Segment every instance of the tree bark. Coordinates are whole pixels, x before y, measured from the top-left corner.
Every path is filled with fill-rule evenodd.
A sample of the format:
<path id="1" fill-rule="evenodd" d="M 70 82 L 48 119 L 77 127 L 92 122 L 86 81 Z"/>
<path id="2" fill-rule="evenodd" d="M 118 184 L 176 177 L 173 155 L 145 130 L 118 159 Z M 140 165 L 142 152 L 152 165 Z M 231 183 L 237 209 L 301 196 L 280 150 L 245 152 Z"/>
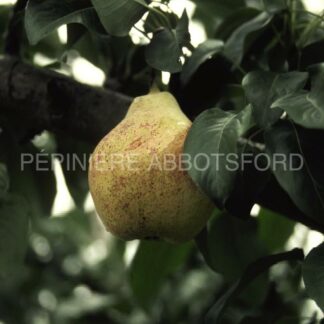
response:
<path id="1" fill-rule="evenodd" d="M 32 66 L 12 58 L 2 58 L 0 62 L 0 125 L 14 129 L 19 141 L 27 141 L 44 130 L 64 132 L 72 137 L 93 142 L 97 142 L 110 130 L 117 125 L 125 115 L 131 102 L 132 98 L 116 92 L 92 87 L 79 83 L 72 79 L 53 71 Z"/>

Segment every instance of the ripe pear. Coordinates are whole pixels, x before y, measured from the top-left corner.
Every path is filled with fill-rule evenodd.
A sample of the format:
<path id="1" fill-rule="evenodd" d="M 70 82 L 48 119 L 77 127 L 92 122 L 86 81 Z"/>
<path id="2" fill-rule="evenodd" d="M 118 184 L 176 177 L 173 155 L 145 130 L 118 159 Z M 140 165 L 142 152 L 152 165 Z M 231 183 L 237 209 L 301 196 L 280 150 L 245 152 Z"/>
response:
<path id="1" fill-rule="evenodd" d="M 199 233 L 206 223 L 214 207 L 213 203 L 198 189 L 182 166 L 180 159 L 185 139 L 192 122 L 184 115 L 174 97 L 169 92 L 159 92 L 146 95 L 135 99 L 130 107 L 126 117 L 109 133 L 103 138 L 96 148 L 90 160 L 89 177 L 90 190 L 97 212 L 106 228 L 111 233 L 125 240 L 140 239 L 160 239 L 176 243 L 189 240 Z"/>

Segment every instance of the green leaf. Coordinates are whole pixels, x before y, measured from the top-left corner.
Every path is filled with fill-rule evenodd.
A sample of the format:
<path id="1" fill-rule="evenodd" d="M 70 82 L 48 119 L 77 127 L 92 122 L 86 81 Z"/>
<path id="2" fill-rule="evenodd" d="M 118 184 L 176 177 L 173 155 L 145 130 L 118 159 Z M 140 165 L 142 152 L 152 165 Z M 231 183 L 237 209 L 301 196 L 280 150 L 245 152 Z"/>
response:
<path id="1" fill-rule="evenodd" d="M 182 52 L 180 48 L 173 30 L 165 29 L 156 33 L 155 33 L 153 38 L 151 42 L 148 46 L 146 50 L 146 59 L 148 64 L 152 67 L 158 70 L 165 71 L 172 73 L 176 73 L 181 71 L 182 65 L 180 59 Z"/>
<path id="2" fill-rule="evenodd" d="M 144 30 L 148 33 L 152 32 L 153 33 L 157 31 L 162 28 L 168 28 L 171 24 L 172 28 L 175 28 L 179 20 L 178 16 L 175 13 L 171 12 L 166 12 L 161 9 L 162 8 L 154 7 L 154 10 L 151 9 L 146 19 L 145 20 L 144 26 Z"/>
<path id="3" fill-rule="evenodd" d="M 259 31 L 269 24 L 272 19 L 272 16 L 265 12 L 263 12 L 251 20 L 245 23 L 235 30 L 225 44 L 224 51 L 224 55 L 231 61 L 236 65 L 240 65 L 242 59 L 244 54 L 244 47 L 246 39 L 251 33 Z"/>
<path id="4" fill-rule="evenodd" d="M 142 308 L 150 309 L 155 300 L 166 279 L 166 277 L 176 272 L 186 261 L 192 249 L 192 244 L 174 245 L 162 242 L 142 241 L 138 249 L 130 269 L 130 283 L 135 299 Z"/>
<path id="5" fill-rule="evenodd" d="M 7 168 L 5 164 L 1 163 L 0 164 L 0 199 L 3 199 L 6 195 L 8 191 L 10 182 Z"/>
<path id="6" fill-rule="evenodd" d="M 101 22 L 105 28 L 108 33 L 115 36 L 127 36 L 132 27 L 138 22 L 147 10 L 147 5 L 142 4 L 138 1 L 132 0 L 91 0 L 94 7 L 98 15 Z"/>
<path id="7" fill-rule="evenodd" d="M 218 323 L 224 312 L 226 308 L 236 297 L 242 293 L 242 292 L 257 277 L 268 270 L 272 266 L 280 262 L 291 260 L 304 260 L 303 251 L 299 249 L 291 250 L 293 251 L 268 256 L 260 259 L 249 265 L 246 269 L 244 273 L 239 280 L 235 283 L 226 291 L 224 295 L 219 298 L 214 305 L 209 311 L 206 317 L 206 323 Z"/>
<path id="8" fill-rule="evenodd" d="M 303 278 L 305 285 L 306 290 L 309 296 L 314 299 L 318 306 L 324 311 L 324 275 L 323 277 L 324 271 L 324 242 L 322 244 L 315 248 L 311 250 L 311 251 L 307 256 L 302 266 Z"/>
<path id="9" fill-rule="evenodd" d="M 200 9 L 204 12 L 215 18 L 222 19 L 241 7 L 245 7 L 245 1 L 243 0 L 229 0 L 225 1 L 221 0 L 195 0 L 194 2 L 197 6 Z"/>
<path id="10" fill-rule="evenodd" d="M 312 80 L 312 84 L 311 91 L 300 91 L 296 93 L 292 93 L 280 98 L 272 104 L 272 108 L 279 107 L 287 112 L 290 118 L 296 123 L 307 128 L 320 129 L 324 129 L 324 96 L 323 92 L 324 84 L 324 64 L 312 68 L 311 73 Z"/>
<path id="11" fill-rule="evenodd" d="M 83 24 L 89 28 L 94 28 L 97 24 L 98 18 L 95 11 L 87 1 L 71 0 L 72 1 L 64 0 L 57 1 L 53 0 L 29 0 L 26 8 L 25 17 L 25 29 L 30 43 L 34 45 L 42 39 L 54 31 L 54 30 L 62 25 L 72 23 L 78 23 Z"/>
<path id="12" fill-rule="evenodd" d="M 297 207 L 304 213 L 315 220 L 320 224 L 324 224 L 324 185 L 318 181 L 323 181 L 323 176 L 318 173 L 323 171 L 320 167 L 323 162 L 322 157 L 318 155 L 319 166 L 314 169 L 314 163 L 310 160 L 314 156 L 305 156 L 304 152 L 309 151 L 314 144 L 313 142 L 309 142 L 301 136 L 303 130 L 298 130 L 292 123 L 287 121 L 278 123 L 271 128 L 265 134 L 266 149 L 270 157 L 273 172 L 277 180 L 281 186 L 288 194 Z M 276 163 L 278 155 L 281 162 Z M 316 154 L 314 151 L 312 154 Z"/>
<path id="13" fill-rule="evenodd" d="M 29 205 L 31 212 L 31 216 L 37 218 L 37 217 L 50 216 L 51 211 L 56 194 L 56 181 L 52 166 L 52 159 L 47 153 L 37 149 L 33 145 L 29 144 L 24 146 L 20 145 L 5 132 L 3 132 L 0 137 L 0 153 L 2 156 L 2 160 L 6 163 L 10 179 L 10 193 L 16 194 L 23 197 Z"/>
<path id="14" fill-rule="evenodd" d="M 181 75 L 181 81 L 184 85 L 189 82 L 191 78 L 197 70 L 199 66 L 209 59 L 214 55 L 222 51 L 224 46 L 223 42 L 219 40 L 209 39 L 203 43 L 198 46 L 193 53 L 184 66 Z"/>
<path id="15" fill-rule="evenodd" d="M 285 245 L 292 234 L 293 234 L 296 223 L 285 217 L 284 216 L 264 208 L 263 207 L 258 216 L 259 230 L 259 236 L 261 241 L 265 243 L 267 247 L 270 252 L 276 252 L 284 249 Z"/>
<path id="16" fill-rule="evenodd" d="M 308 74 L 301 72 L 292 72 L 280 74 L 271 72 L 256 71 L 248 74 L 243 80 L 243 85 L 248 101 L 252 104 L 253 110 L 253 115 L 257 123 L 264 128 L 269 127 L 279 119 L 283 112 L 280 108 L 272 109 L 270 108 L 274 101 L 287 94 L 294 92 L 303 88 L 308 78 Z"/>
<path id="17" fill-rule="evenodd" d="M 7 277 L 14 274 L 17 270 L 23 266 L 24 259 L 28 244 L 27 240 L 28 226 L 28 208 L 24 199 L 18 196 L 12 196 L 6 200 L 0 203 L 0 276 L 2 280 L 7 279 Z"/>
<path id="18" fill-rule="evenodd" d="M 260 11 L 253 8 L 248 7 L 244 7 L 234 11 L 227 17 L 222 22 L 218 27 L 215 34 L 216 37 L 221 39 L 224 40 L 228 39 L 234 31 L 240 27 L 243 24 L 249 21 L 254 18 L 259 14 L 260 14 Z"/>
<path id="19" fill-rule="evenodd" d="M 238 278 L 249 264 L 266 253 L 265 248 L 259 240 L 257 223 L 255 219 L 251 219 L 247 221 L 239 219 L 228 214 L 221 214 L 217 213 L 209 222 L 205 233 L 202 233 L 197 237 L 196 242 L 208 265 L 215 271 L 222 274 L 228 280 L 234 280 Z"/>
<path id="20" fill-rule="evenodd" d="M 177 25 L 175 29 L 164 29 L 155 33 L 151 42 L 146 49 L 146 60 L 149 65 L 154 68 L 158 70 L 165 71 L 172 73 L 176 73 L 182 71 L 182 65 L 180 59 L 183 53 L 182 48 L 190 43 L 190 35 L 188 29 L 188 24 L 189 22 L 187 14 L 185 10 Z"/>
<path id="21" fill-rule="evenodd" d="M 193 162 L 193 167 L 188 172 L 196 184 L 200 186 L 220 207 L 223 207 L 232 189 L 235 178 L 236 172 L 228 168 L 227 159 L 227 154 L 237 154 L 238 150 L 238 140 L 247 130 L 251 125 L 251 107 L 248 106 L 239 113 L 223 111 L 217 108 L 211 109 L 204 112 L 195 120 L 186 140 L 184 148 L 185 153 L 189 154 Z"/>

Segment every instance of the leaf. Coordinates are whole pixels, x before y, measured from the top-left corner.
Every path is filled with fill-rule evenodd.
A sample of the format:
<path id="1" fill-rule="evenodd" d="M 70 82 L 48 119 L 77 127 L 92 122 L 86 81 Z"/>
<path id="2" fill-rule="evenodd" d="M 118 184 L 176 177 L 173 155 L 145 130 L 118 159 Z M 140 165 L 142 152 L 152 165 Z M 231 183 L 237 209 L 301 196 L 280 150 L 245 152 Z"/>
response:
<path id="1" fill-rule="evenodd" d="M 310 253 L 307 256 L 303 264 L 302 268 L 303 278 L 305 285 L 306 290 L 309 296 L 314 299 L 318 306 L 324 311 L 324 275 L 323 277 L 324 271 L 324 243 L 323 243 L 317 247 L 312 249 Z"/>
<path id="2" fill-rule="evenodd" d="M 222 51 L 224 46 L 223 42 L 219 40 L 209 39 L 203 43 L 198 46 L 195 50 L 192 55 L 185 64 L 181 74 L 181 82 L 185 85 L 192 77 L 199 67 L 203 63 L 214 55 Z"/>
<path id="3" fill-rule="evenodd" d="M 282 215 L 276 213 L 267 209 L 262 208 L 258 216 L 259 230 L 259 236 L 261 241 L 265 243 L 269 251 L 274 252 L 282 250 L 290 237 L 293 234 L 296 223 L 287 218 Z"/>
<path id="4" fill-rule="evenodd" d="M 3 281 L 9 276 L 13 275 L 18 269 L 22 267 L 28 243 L 27 241 L 28 225 L 28 209 L 24 199 L 18 196 L 11 196 L 7 200 L 0 203 L 0 276 Z"/>
<path id="5" fill-rule="evenodd" d="M 232 189 L 235 178 L 236 172 L 227 168 L 227 154 L 237 154 L 237 142 L 239 138 L 251 125 L 251 109 L 248 105 L 245 109 L 238 113 L 223 111 L 217 108 L 211 109 L 204 112 L 198 116 L 189 132 L 184 148 L 185 153 L 189 155 L 194 163 L 192 168 L 190 168 L 189 173 L 195 183 L 201 187 L 206 194 L 214 200 L 218 206 L 223 207 Z"/>
<path id="6" fill-rule="evenodd" d="M 221 214 L 218 212 L 212 218 L 207 225 L 206 232 L 199 235 L 196 240 L 197 244 L 207 263 L 213 270 L 223 275 L 228 280 L 233 280 L 238 278 L 249 264 L 263 255 L 266 251 L 260 240 L 259 242 L 257 223 L 255 219 L 243 220 L 239 219 L 228 214 Z"/>
<path id="7" fill-rule="evenodd" d="M 221 39 L 225 41 L 227 39 L 231 36 L 231 34 L 243 24 L 249 21 L 254 18 L 259 14 L 260 14 L 260 10 L 256 10 L 255 8 L 247 7 L 243 7 L 241 8 L 236 10 L 223 20 L 222 22 L 217 28 L 215 35 L 216 37 Z"/>
<path id="8" fill-rule="evenodd" d="M 303 152 L 310 149 L 308 148 L 314 144 L 312 142 L 308 143 L 300 134 L 302 134 L 291 122 L 279 122 L 265 133 L 266 149 L 270 157 L 273 173 L 283 189 L 287 192 L 297 207 L 304 213 L 315 220 L 320 224 L 324 224 L 324 184 L 317 181 L 323 181 L 324 177 L 320 168 L 323 162 L 323 158 L 319 155 L 317 169 L 314 168 L 314 162 L 310 161 L 312 156 L 305 156 Z M 280 157 L 281 162 L 276 163 Z"/>
<path id="9" fill-rule="evenodd" d="M 8 191 L 10 182 L 7 168 L 5 164 L 1 163 L 0 164 L 0 199 L 3 199 L 6 195 Z"/>
<path id="10" fill-rule="evenodd" d="M 256 121 L 261 127 L 266 128 L 270 126 L 278 120 L 283 113 L 281 109 L 272 109 L 270 108 L 274 101 L 287 94 L 294 92 L 303 88 L 308 78 L 308 74 L 301 72 L 292 72 L 280 74 L 271 72 L 256 71 L 248 74 L 243 80 L 243 85 L 248 101 L 252 104 L 253 110 L 253 115 Z"/>
<path id="11" fill-rule="evenodd" d="M 162 28 L 168 28 L 171 24 L 172 28 L 175 28 L 179 20 L 178 16 L 175 13 L 171 12 L 166 12 L 162 10 L 162 9 L 158 7 L 154 7 L 154 10 L 150 10 L 144 24 L 144 30 L 148 33 L 153 32 L 153 33 L 157 31 Z"/>
<path id="12" fill-rule="evenodd" d="M 263 12 L 251 20 L 243 24 L 237 29 L 235 30 L 225 44 L 224 51 L 224 55 L 231 61 L 236 65 L 240 64 L 243 57 L 244 51 L 244 47 L 247 36 L 254 32 L 258 31 L 262 29 L 272 21 L 272 16 L 265 12 Z"/>
<path id="13" fill-rule="evenodd" d="M 311 70 L 312 84 L 311 91 L 300 91 L 296 93 L 292 93 L 280 98 L 273 103 L 271 107 L 274 108 L 278 107 L 286 111 L 291 119 L 296 123 L 307 128 L 320 129 L 324 129 L 324 97 L 323 93 L 324 83 L 324 64 L 315 67 Z"/>
<path id="14" fill-rule="evenodd" d="M 177 25 L 175 29 L 164 29 L 155 33 L 151 42 L 147 47 L 145 55 L 147 63 L 154 68 L 158 70 L 165 71 L 172 73 L 176 73 L 181 71 L 182 67 L 181 61 L 180 59 L 183 53 L 182 48 L 187 45 L 190 41 L 190 35 L 188 29 L 188 16 L 185 10 Z"/>
<path id="15" fill-rule="evenodd" d="M 192 249 L 192 244 L 177 245 L 156 241 L 142 241 L 138 249 L 130 269 L 130 283 L 135 299 L 139 304 L 142 307 L 149 310 L 166 279 L 166 277 L 176 272 L 187 259 Z"/>
<path id="16" fill-rule="evenodd" d="M 247 219 L 251 216 L 251 211 L 256 202 L 257 199 L 268 183 L 271 176 L 271 171 L 267 169 L 267 162 L 263 155 L 265 154 L 261 143 L 254 142 L 250 139 L 241 139 L 239 146 L 239 155 L 241 158 L 242 167 L 238 170 L 231 193 L 225 204 L 225 209 L 233 216 L 243 219 Z M 257 137 L 255 141 L 258 141 Z"/>
<path id="17" fill-rule="evenodd" d="M 78 23 L 83 24 L 89 28 L 94 28 L 97 24 L 98 18 L 94 9 L 89 6 L 88 2 L 76 0 L 61 0 L 58 2 L 54 0 L 29 0 L 26 8 L 25 17 L 25 29 L 30 43 L 34 45 L 42 39 L 54 31 L 54 30 L 62 25 L 72 23 Z"/>
<path id="18" fill-rule="evenodd" d="M 51 209 L 56 195 L 56 181 L 52 166 L 52 160 L 49 154 L 40 151 L 30 144 L 22 146 L 17 143 L 13 138 L 9 137 L 7 133 L 3 132 L 0 136 L 0 153 L 2 156 L 2 160 L 6 163 L 10 179 L 10 193 L 16 194 L 24 198 L 28 204 L 31 212 L 31 216 L 37 218 L 37 217 L 50 216 Z"/>
<path id="19" fill-rule="evenodd" d="M 226 1 L 214 0 L 195 0 L 195 4 L 198 5 L 196 6 L 211 16 L 220 19 L 222 19 L 239 8 L 245 6 L 245 4 L 244 0 L 230 0 Z"/>
<path id="20" fill-rule="evenodd" d="M 157 32 L 154 36 L 151 42 L 148 46 L 146 50 L 146 59 L 148 64 L 154 68 L 158 70 L 165 71 L 172 73 L 176 73 L 182 70 L 182 65 L 180 59 L 182 52 L 173 31 L 168 29 L 164 29 L 164 30 Z"/>
<path id="21" fill-rule="evenodd" d="M 268 256 L 261 258 L 248 266 L 245 271 L 241 278 L 228 289 L 222 297 L 218 299 L 214 306 L 208 311 L 206 318 L 206 323 L 218 323 L 226 307 L 257 277 L 264 272 L 274 265 L 280 262 L 291 260 L 304 260 L 303 251 L 300 249 L 291 250 L 293 251 Z"/>
<path id="22" fill-rule="evenodd" d="M 138 22 L 147 10 L 147 5 L 142 4 L 138 1 L 132 0 L 91 0 L 92 3 L 98 15 L 101 22 L 105 28 L 108 33 L 115 36 L 127 36 L 132 27 Z"/>

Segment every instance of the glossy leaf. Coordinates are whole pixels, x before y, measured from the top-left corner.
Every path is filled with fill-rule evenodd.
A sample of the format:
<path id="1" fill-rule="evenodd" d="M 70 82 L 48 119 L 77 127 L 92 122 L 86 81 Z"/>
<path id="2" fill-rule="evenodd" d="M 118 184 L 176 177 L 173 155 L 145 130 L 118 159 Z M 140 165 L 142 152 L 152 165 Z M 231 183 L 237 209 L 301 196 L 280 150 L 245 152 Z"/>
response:
<path id="1" fill-rule="evenodd" d="M 323 183 L 318 182 L 319 180 L 323 181 L 323 176 L 318 173 L 323 171 L 314 169 L 308 156 L 304 156 L 304 152 L 310 149 L 306 147 L 314 143 L 304 143 L 304 139 L 293 124 L 289 122 L 282 122 L 277 124 L 265 133 L 266 148 L 271 160 L 273 172 L 277 180 L 293 201 L 298 208 L 307 215 L 312 218 L 320 224 L 324 224 L 324 190 Z M 276 163 L 278 155 L 282 163 Z M 322 163 L 321 156 L 318 155 L 319 163 Z"/>
<path id="2" fill-rule="evenodd" d="M 154 68 L 162 71 L 166 71 L 172 73 L 176 73 L 182 71 L 182 65 L 180 59 L 183 53 L 182 48 L 187 45 L 190 41 L 190 35 L 188 29 L 188 25 L 189 23 L 187 14 L 185 10 L 175 29 L 166 28 L 162 30 L 155 33 L 153 38 L 151 42 L 147 47 L 146 52 L 146 60 L 149 65 Z"/>
<path id="3" fill-rule="evenodd" d="M 235 178 L 236 172 L 228 168 L 227 159 L 227 154 L 237 154 L 239 137 L 243 135 L 251 125 L 251 109 L 249 106 L 239 113 L 223 111 L 217 108 L 211 109 L 204 112 L 195 120 L 186 140 L 185 145 L 185 153 L 189 154 L 193 162 L 193 166 L 188 172 L 196 184 L 200 186 L 216 203 L 219 207 L 223 207 L 232 189 Z"/>
<path id="4" fill-rule="evenodd" d="M 94 7 L 98 15 L 101 22 L 105 28 L 108 33 L 115 36 L 126 36 L 129 32 L 135 23 L 139 21 L 146 11 L 147 9 L 145 3 L 141 4 L 140 1 L 130 0 L 91 0 Z"/>
<path id="5" fill-rule="evenodd" d="M 70 1 L 62 0 L 58 2 L 54 0 L 49 0 L 45 1 L 41 0 L 29 0 L 28 3 L 25 14 L 25 28 L 30 43 L 35 44 L 62 25 L 72 23 L 78 23 L 83 24 L 89 28 L 95 28 L 98 24 L 98 18 L 94 9 L 87 2 L 75 0 Z"/>
<path id="6" fill-rule="evenodd" d="M 224 51 L 224 55 L 231 61 L 236 65 L 240 64 L 244 54 L 244 47 L 246 38 L 252 33 L 260 30 L 270 23 L 272 16 L 265 12 L 263 12 L 251 20 L 243 24 L 237 29 L 235 30 L 225 44 Z"/>
<path id="7" fill-rule="evenodd" d="M 324 311 L 324 275 L 323 277 L 324 271 L 324 243 L 311 250 L 311 251 L 307 256 L 303 264 L 302 270 L 303 272 L 303 278 L 305 285 L 306 290 L 310 297 L 315 300 L 318 306 Z"/>
<path id="8" fill-rule="evenodd" d="M 323 93 L 324 83 L 324 65 L 320 65 L 312 68 L 312 84 L 311 91 L 300 91 L 296 93 L 292 93 L 280 98 L 272 104 L 273 108 L 279 107 L 287 112 L 290 118 L 296 123 L 307 128 L 324 129 L 324 97 Z"/>
<path id="9" fill-rule="evenodd" d="M 270 108 L 274 101 L 287 94 L 292 93 L 303 88 L 308 78 L 308 74 L 301 72 L 292 72 L 281 74 L 270 72 L 255 71 L 248 74 L 243 80 L 243 86 L 247 97 L 253 108 L 253 115 L 257 123 L 264 128 L 269 127 L 279 119 L 283 112 L 281 109 Z"/>

